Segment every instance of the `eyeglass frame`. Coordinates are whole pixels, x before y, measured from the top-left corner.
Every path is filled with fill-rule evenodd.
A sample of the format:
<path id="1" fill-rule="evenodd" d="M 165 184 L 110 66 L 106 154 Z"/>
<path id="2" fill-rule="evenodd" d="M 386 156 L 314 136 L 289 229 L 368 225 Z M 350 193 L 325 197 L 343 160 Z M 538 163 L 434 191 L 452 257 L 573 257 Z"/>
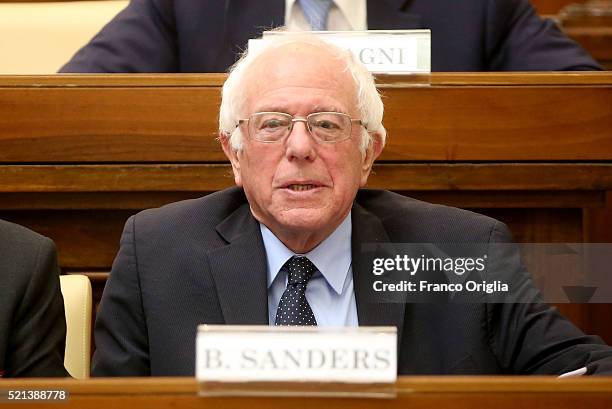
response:
<path id="1" fill-rule="evenodd" d="M 349 115 L 342 112 L 329 111 L 315 112 L 309 114 L 305 117 L 301 117 L 282 112 L 268 111 L 257 112 L 250 115 L 249 118 L 240 119 L 239 118 L 235 128 L 236 128 L 245 123 L 247 124 L 247 132 L 248 136 L 257 141 L 263 143 L 278 143 L 289 136 L 291 134 L 295 122 L 303 122 L 305 125 L 309 133 L 315 141 L 326 143 L 335 143 L 344 141 L 352 137 L 352 127 L 353 123 L 357 123 L 365 128 L 368 133 L 367 123 L 360 119 L 354 119 Z M 278 114 L 286 116 L 290 118 L 290 123 L 287 134 L 284 137 L 274 141 L 263 141 L 251 136 L 248 124 L 253 116 L 261 114 Z M 329 141 L 323 140 L 315 136 L 312 131 L 308 121 L 311 116 L 320 114 L 334 114 L 343 116 L 348 118 L 351 127 L 346 137 L 342 139 Z"/>

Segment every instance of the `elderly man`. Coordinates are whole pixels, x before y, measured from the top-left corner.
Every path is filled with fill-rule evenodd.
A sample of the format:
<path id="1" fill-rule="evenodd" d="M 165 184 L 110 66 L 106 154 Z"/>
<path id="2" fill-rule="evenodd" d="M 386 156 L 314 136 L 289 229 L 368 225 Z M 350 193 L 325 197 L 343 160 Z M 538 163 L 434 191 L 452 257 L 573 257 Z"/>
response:
<path id="1" fill-rule="evenodd" d="M 348 53 L 308 36 L 282 37 L 245 56 L 234 67 L 224 85 L 220 116 L 220 139 L 238 186 L 202 198 L 176 203 L 140 213 L 127 221 L 116 260 L 102 299 L 95 331 L 97 349 L 92 373 L 99 376 L 194 375 L 194 347 L 197 324 L 319 325 L 324 326 L 396 325 L 399 331 L 399 373 L 540 373 L 559 374 L 587 366 L 589 372 L 610 371 L 612 351 L 596 337 L 587 337 L 552 309 L 538 302 L 515 304 L 428 304 L 372 303 L 363 289 L 369 274 L 356 263 L 362 243 L 425 243 L 432 242 L 481 243 L 510 241 L 507 228 L 495 220 L 463 210 L 429 204 L 384 191 L 361 190 L 386 140 L 382 124 L 383 106 L 371 75 Z"/>

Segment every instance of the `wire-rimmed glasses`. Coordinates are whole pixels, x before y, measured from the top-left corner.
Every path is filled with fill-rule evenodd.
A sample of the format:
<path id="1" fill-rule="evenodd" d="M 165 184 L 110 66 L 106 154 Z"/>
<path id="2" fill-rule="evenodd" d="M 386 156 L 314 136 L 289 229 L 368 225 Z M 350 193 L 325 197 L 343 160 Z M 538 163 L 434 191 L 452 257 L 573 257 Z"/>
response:
<path id="1" fill-rule="evenodd" d="M 360 119 L 352 119 L 349 115 L 338 112 L 320 112 L 312 113 L 305 117 L 295 117 L 287 113 L 275 112 L 260 112 L 252 114 L 249 118 L 238 120 L 237 127 L 244 123 L 248 123 L 248 131 L 249 137 L 261 142 L 268 143 L 275 143 L 285 139 L 291 132 L 295 122 L 304 122 L 309 132 L 316 140 L 327 143 L 333 143 L 342 141 L 351 137 L 352 133 L 352 124 L 356 123 L 367 128 L 366 124 Z"/>

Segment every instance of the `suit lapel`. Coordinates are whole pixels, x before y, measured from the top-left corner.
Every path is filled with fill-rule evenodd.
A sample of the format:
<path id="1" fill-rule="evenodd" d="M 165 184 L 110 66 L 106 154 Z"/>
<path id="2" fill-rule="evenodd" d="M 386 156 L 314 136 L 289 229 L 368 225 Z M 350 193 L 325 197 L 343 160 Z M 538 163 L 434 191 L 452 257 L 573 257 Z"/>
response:
<path id="1" fill-rule="evenodd" d="M 229 325 L 268 325 L 267 290 L 267 268 L 265 251 L 258 224 L 252 216 L 247 203 L 239 208 L 216 227 L 217 231 L 229 244 L 208 253 L 208 257 L 211 270 L 225 322 Z"/>
<path id="2" fill-rule="evenodd" d="M 415 29 L 422 28 L 421 21 L 421 16 L 416 14 L 410 14 L 404 11 L 410 6 L 411 0 L 371 0 L 367 2 L 367 11 L 368 29 L 373 30 L 406 29 Z"/>
<path id="3" fill-rule="evenodd" d="M 398 341 L 401 340 L 405 309 L 405 303 L 396 297 L 390 302 L 383 302 L 372 294 L 372 270 L 358 260 L 363 260 L 364 243 L 390 243 L 390 239 L 379 218 L 356 203 L 352 207 L 352 264 L 354 285 L 359 325 L 364 326 L 395 326 L 398 330 Z"/>

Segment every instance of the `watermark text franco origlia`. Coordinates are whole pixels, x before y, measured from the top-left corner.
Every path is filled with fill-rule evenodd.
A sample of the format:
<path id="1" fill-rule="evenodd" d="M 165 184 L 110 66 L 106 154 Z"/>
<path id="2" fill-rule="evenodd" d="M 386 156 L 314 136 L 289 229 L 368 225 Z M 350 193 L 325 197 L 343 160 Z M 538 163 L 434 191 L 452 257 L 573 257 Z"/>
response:
<path id="1" fill-rule="evenodd" d="M 468 292 L 481 292 L 489 294 L 496 293 L 505 293 L 509 291 L 509 285 L 499 280 L 488 281 L 483 279 L 471 279 L 463 281 L 457 280 L 447 280 L 450 282 L 433 282 L 423 279 L 413 280 L 418 273 L 437 272 L 442 272 L 451 276 L 461 277 L 467 274 L 476 273 L 476 277 L 482 277 L 481 273 L 486 269 L 487 254 L 480 257 L 427 257 L 423 255 L 416 257 L 405 255 L 397 255 L 391 258 L 374 258 L 372 264 L 372 272 L 374 276 L 381 276 L 390 272 L 401 272 L 409 279 L 390 283 L 382 280 L 374 280 L 372 284 L 374 292 L 399 292 L 450 293 L 467 291 Z"/>

